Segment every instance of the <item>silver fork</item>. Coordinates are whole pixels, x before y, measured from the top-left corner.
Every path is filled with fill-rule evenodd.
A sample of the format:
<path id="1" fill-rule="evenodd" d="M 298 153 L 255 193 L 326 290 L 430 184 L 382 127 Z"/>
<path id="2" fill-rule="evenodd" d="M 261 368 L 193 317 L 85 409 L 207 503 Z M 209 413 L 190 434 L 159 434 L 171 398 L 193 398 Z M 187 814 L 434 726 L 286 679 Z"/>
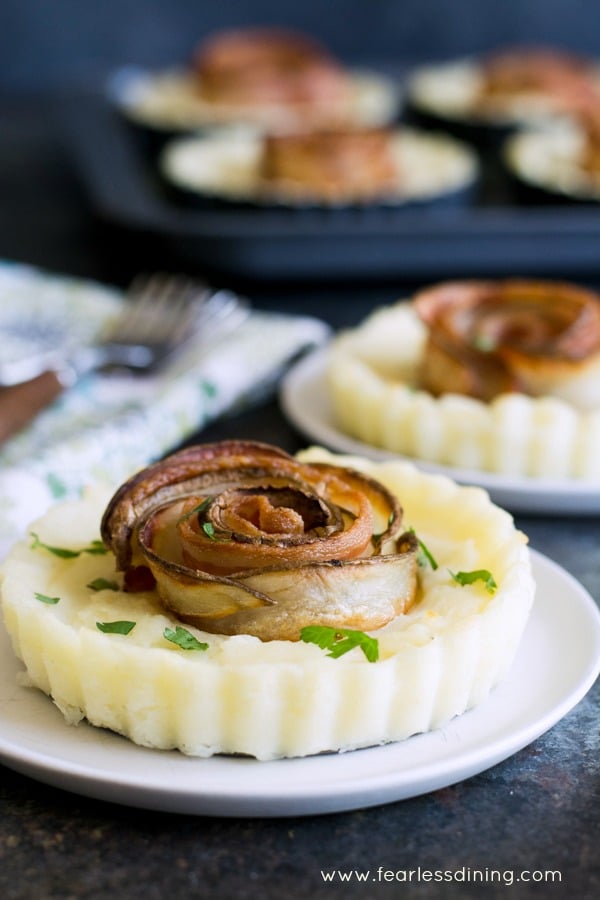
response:
<path id="1" fill-rule="evenodd" d="M 99 343 L 81 348 L 67 359 L 59 358 L 34 377 L 0 389 L 0 444 L 32 421 L 36 415 L 85 375 L 98 370 L 122 369 L 138 374 L 151 374 L 168 361 L 193 338 L 200 351 L 235 330 L 248 317 L 249 307 L 245 300 L 226 290 L 217 291 L 193 280 L 159 273 L 137 276 L 128 290 L 124 309 Z"/>

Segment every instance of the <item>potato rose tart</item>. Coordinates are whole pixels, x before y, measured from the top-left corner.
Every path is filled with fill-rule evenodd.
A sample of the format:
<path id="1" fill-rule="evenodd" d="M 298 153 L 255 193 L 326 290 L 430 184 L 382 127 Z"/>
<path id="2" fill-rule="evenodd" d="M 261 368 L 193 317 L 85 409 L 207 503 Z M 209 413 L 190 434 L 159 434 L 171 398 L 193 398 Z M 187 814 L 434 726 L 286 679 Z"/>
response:
<path id="1" fill-rule="evenodd" d="M 442 125 L 462 138 L 478 143 L 493 144 L 518 128 L 551 122 L 580 103 L 582 98 L 600 90 L 600 67 L 595 60 L 548 47 L 515 47 L 500 50 L 481 56 L 419 67 L 411 77 L 408 90 L 408 103 L 415 115 L 426 120 L 429 125 Z"/>
<path id="2" fill-rule="evenodd" d="M 238 106 L 279 104 L 302 111 L 308 116 L 332 117 L 335 122 L 336 111 L 346 107 L 349 99 L 350 83 L 344 68 L 323 48 L 307 36 L 275 28 L 258 28 L 223 32 L 202 43 L 196 50 L 194 68 L 199 78 L 198 91 L 211 103 Z"/>
<path id="3" fill-rule="evenodd" d="M 101 531 L 105 543 L 112 549 L 130 590 L 148 584 L 146 572 L 152 573 L 161 602 L 181 620 L 208 631 L 224 634 L 252 634 L 264 640 L 298 640 L 302 628 L 311 624 L 364 629 L 378 628 L 408 608 L 415 598 L 417 541 L 411 533 L 399 534 L 403 514 L 396 498 L 381 485 L 362 474 L 322 463 L 302 464 L 277 448 L 256 442 L 230 441 L 188 448 L 136 474 L 116 492 L 103 517 Z"/>
<path id="4" fill-rule="evenodd" d="M 298 193 L 300 197 L 304 196 L 336 201 L 373 199 L 397 192 L 399 180 L 398 167 L 393 150 L 393 135 L 390 129 L 355 130 L 316 132 L 308 134 L 272 135 L 266 136 L 261 163 L 261 175 L 269 190 Z"/>
<path id="5" fill-rule="evenodd" d="M 124 735 L 141 745 L 203 756 L 219 753 L 244 753 L 264 760 L 377 745 L 440 727 L 455 716 L 484 701 L 508 671 L 527 622 L 535 592 L 526 540 L 506 512 L 493 505 L 484 490 L 460 487 L 446 478 L 427 476 L 403 461 L 379 464 L 361 458 L 335 456 L 315 447 L 299 455 L 296 473 L 288 456 L 275 450 L 236 442 L 202 451 L 202 471 L 215 475 L 210 491 L 204 477 L 200 496 L 217 496 L 216 486 L 240 469 L 240 458 L 254 459 L 254 474 L 264 485 L 266 468 L 309 498 L 293 506 L 310 527 L 297 549 L 318 529 L 326 531 L 338 515 L 326 508 L 339 503 L 349 524 L 363 516 L 362 505 L 349 507 L 360 488 L 376 501 L 375 529 L 388 530 L 378 516 L 401 501 L 410 533 L 418 535 L 420 549 L 415 602 L 384 625 L 366 632 L 341 627 L 309 626 L 299 640 L 262 640 L 248 633 L 226 635 L 183 624 L 164 604 L 155 587 L 134 593 L 123 590 L 123 575 L 115 573 L 115 556 L 97 539 L 103 510 L 124 566 L 142 550 L 133 548 L 138 511 L 144 518 L 156 499 L 172 501 L 176 490 L 188 491 L 191 461 L 198 453 L 178 455 L 178 462 L 147 473 L 110 501 L 110 491 L 92 488 L 85 497 L 58 504 L 32 526 L 30 535 L 15 546 L 1 567 L 3 616 L 16 653 L 25 664 L 29 683 L 49 694 L 70 723 L 86 720 Z M 362 593 L 362 571 L 378 559 L 359 557 L 346 563 Z M 289 506 L 277 507 L 272 498 L 267 518 L 288 515 Z M 290 570 L 290 588 L 303 584 L 302 567 Z M 312 501 L 317 486 L 313 474 L 326 500 Z M 336 524 L 332 540 L 342 540 Z M 377 604 L 375 587 L 368 598 Z"/>
<path id="6" fill-rule="evenodd" d="M 551 395 L 561 397 L 584 409 L 600 407 L 600 295 L 590 290 L 563 283 L 517 280 L 500 282 L 450 282 L 421 291 L 414 299 L 415 309 L 427 328 L 427 337 L 420 369 L 420 385 L 435 395 L 452 392 L 470 395 L 486 401 L 506 392 L 517 391 L 533 396 Z"/>
<path id="7" fill-rule="evenodd" d="M 155 137 L 207 128 L 244 124 L 267 130 L 309 130 L 320 127 L 360 127 L 381 125 L 395 120 L 400 102 L 399 90 L 393 79 L 376 72 L 350 70 L 328 50 L 310 36 L 291 30 L 274 27 L 250 27 L 217 32 L 201 42 L 188 62 L 177 68 L 134 75 L 116 86 L 116 98 L 120 108 L 130 122 L 153 131 Z"/>
<path id="8" fill-rule="evenodd" d="M 377 447 L 424 461 L 459 468 L 522 476 L 600 481 L 600 297 L 593 291 L 564 283 L 510 280 L 502 282 L 449 282 L 424 290 L 411 301 L 376 310 L 364 323 L 335 337 L 328 354 L 327 377 L 336 424 L 346 433 Z"/>
<path id="9" fill-rule="evenodd" d="M 521 104 L 532 109 L 555 113 L 564 112 L 577 103 L 582 95 L 587 95 L 597 84 L 598 72 L 590 61 L 574 54 L 546 48 L 517 48 L 491 54 L 483 61 L 481 69 L 481 80 L 477 105 L 483 112 L 503 109 L 509 112 L 518 113 Z"/>
<path id="10" fill-rule="evenodd" d="M 525 129 L 508 140 L 503 147 L 504 163 L 509 173 L 515 180 L 517 185 L 535 200 L 565 201 L 571 203 L 594 204 L 600 202 L 600 89 L 595 97 L 578 105 L 569 115 L 552 127 Z"/>
<path id="11" fill-rule="evenodd" d="M 469 202 L 479 177 L 480 169 L 476 154 L 462 143 L 443 134 L 433 134 L 401 126 L 392 128 L 332 128 L 307 134 L 289 132 L 266 136 L 241 130 L 235 134 L 221 131 L 170 141 L 159 158 L 159 170 L 166 183 L 178 197 L 193 204 L 211 202 L 281 208 L 360 206 L 372 203 L 405 207 L 411 204 L 458 205 Z"/>

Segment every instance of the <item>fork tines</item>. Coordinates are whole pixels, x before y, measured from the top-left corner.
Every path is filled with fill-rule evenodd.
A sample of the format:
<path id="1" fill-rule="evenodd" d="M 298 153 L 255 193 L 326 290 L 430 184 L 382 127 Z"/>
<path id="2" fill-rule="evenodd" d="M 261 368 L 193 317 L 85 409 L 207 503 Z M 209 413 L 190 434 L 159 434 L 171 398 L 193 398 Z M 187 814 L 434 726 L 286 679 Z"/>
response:
<path id="1" fill-rule="evenodd" d="M 249 302 L 230 291 L 212 288 L 204 282 L 183 276 L 166 273 L 142 273 L 135 278 L 127 292 L 128 308 L 124 317 L 118 324 L 118 330 L 113 339 L 120 344 L 134 343 L 149 345 L 161 345 L 163 349 L 180 346 L 192 337 L 204 344 L 220 339 L 239 327 L 249 314 Z"/>

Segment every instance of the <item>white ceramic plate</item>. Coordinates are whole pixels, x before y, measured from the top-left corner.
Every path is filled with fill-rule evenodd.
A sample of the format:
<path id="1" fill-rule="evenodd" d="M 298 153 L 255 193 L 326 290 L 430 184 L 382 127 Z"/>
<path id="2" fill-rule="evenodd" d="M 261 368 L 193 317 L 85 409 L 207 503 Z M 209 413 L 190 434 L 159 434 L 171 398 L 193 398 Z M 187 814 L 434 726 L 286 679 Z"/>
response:
<path id="1" fill-rule="evenodd" d="M 595 515 L 600 513 L 600 485 L 572 480 L 554 480 L 520 477 L 444 466 L 404 456 L 425 472 L 445 475 L 462 484 L 477 485 L 487 490 L 495 503 L 513 512 L 582 515 Z M 366 444 L 343 433 L 336 426 L 326 383 L 325 370 L 328 348 L 322 348 L 305 357 L 289 371 L 282 383 L 280 394 L 282 409 L 289 420 L 308 438 L 335 451 L 363 456 L 375 460 L 386 460 L 398 458 L 398 454 Z"/>
<path id="2" fill-rule="evenodd" d="M 8 636 L 0 625 L 0 759 L 8 766 L 35 779 L 83 795 L 130 806 L 180 813 L 221 816 L 292 816 L 329 813 L 384 804 L 423 794 L 468 778 L 507 758 L 548 730 L 583 698 L 600 671 L 600 615 L 592 598 L 574 578 L 547 558 L 533 553 L 533 568 L 537 586 L 537 599 L 519 652 L 508 677 L 481 706 L 456 718 L 445 728 L 397 743 L 370 749 L 298 759 L 263 762 L 241 757 L 190 758 L 177 753 L 143 749 L 113 733 L 86 725 L 68 726 L 57 708 L 39 691 L 18 686 L 16 676 L 22 668 L 10 650 Z"/>

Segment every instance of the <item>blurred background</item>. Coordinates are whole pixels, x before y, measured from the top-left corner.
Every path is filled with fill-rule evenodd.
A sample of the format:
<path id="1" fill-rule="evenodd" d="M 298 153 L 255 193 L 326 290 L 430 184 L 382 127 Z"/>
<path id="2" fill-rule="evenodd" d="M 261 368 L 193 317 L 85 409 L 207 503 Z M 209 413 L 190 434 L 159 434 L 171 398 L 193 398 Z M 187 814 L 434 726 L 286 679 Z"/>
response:
<path id="1" fill-rule="evenodd" d="M 519 41 L 555 44 L 592 54 L 599 52 L 598 4 L 592 0 L 395 0 L 253 0 L 112 0 L 93 3 L 82 0 L 4 0 L 0 6 L 0 86 L 4 89 L 23 90 L 93 82 L 101 74 L 120 64 L 162 65 L 188 59 L 197 40 L 216 28 L 251 24 L 283 24 L 310 32 L 325 41 L 338 55 L 350 62 L 370 61 L 410 63 L 416 60 L 479 52 L 504 44 Z"/>
<path id="2" fill-rule="evenodd" d="M 542 45 L 560 47 L 595 57 L 600 56 L 597 3 L 588 0 L 308 0 L 116 0 L 4 0 L 0 5 L 0 113 L 3 123 L 0 146 L 0 257 L 122 283 L 153 253 L 157 265 L 189 264 L 198 247 L 187 248 L 182 238 L 198 239 L 198 220 L 180 210 L 179 231 L 174 234 L 175 261 L 170 257 L 173 217 L 145 159 L 134 160 L 116 123 L 98 103 L 112 73 L 124 65 L 156 69 L 187 64 L 200 40 L 225 28 L 252 25 L 282 25 L 316 37 L 347 65 L 367 65 L 393 76 L 405 74 L 418 62 L 448 60 L 513 45 Z M 400 278 L 429 280 L 448 274 L 475 273 L 477 263 L 489 273 L 531 274 L 550 271 L 582 277 L 598 275 L 596 212 L 582 214 L 567 232 L 575 253 L 562 252 L 562 219 L 548 220 L 556 244 L 549 250 L 545 234 L 524 224 L 526 241 L 513 229 L 513 222 L 487 222 L 482 231 L 475 219 L 462 218 L 470 230 L 461 246 L 470 264 L 454 263 L 454 248 L 427 245 L 397 220 L 398 258 L 392 236 L 381 251 L 374 225 L 371 246 L 365 251 L 362 231 L 357 229 L 355 242 L 312 246 L 304 274 L 326 275 L 322 263 L 327 257 L 332 275 L 343 282 L 347 262 L 363 254 L 365 265 L 355 264 L 348 276 L 392 277 L 394 294 Z M 232 248 L 247 256 L 233 257 L 230 244 L 222 242 L 224 217 L 208 218 L 200 230 L 203 243 L 198 263 L 203 271 L 213 263 L 216 275 L 229 281 L 264 275 L 273 261 L 273 249 L 240 216 L 229 218 L 244 238 Z M 297 262 L 303 244 L 290 227 L 287 243 L 278 227 L 273 226 L 278 248 Z M 441 238 L 455 237 L 446 227 Z"/>

